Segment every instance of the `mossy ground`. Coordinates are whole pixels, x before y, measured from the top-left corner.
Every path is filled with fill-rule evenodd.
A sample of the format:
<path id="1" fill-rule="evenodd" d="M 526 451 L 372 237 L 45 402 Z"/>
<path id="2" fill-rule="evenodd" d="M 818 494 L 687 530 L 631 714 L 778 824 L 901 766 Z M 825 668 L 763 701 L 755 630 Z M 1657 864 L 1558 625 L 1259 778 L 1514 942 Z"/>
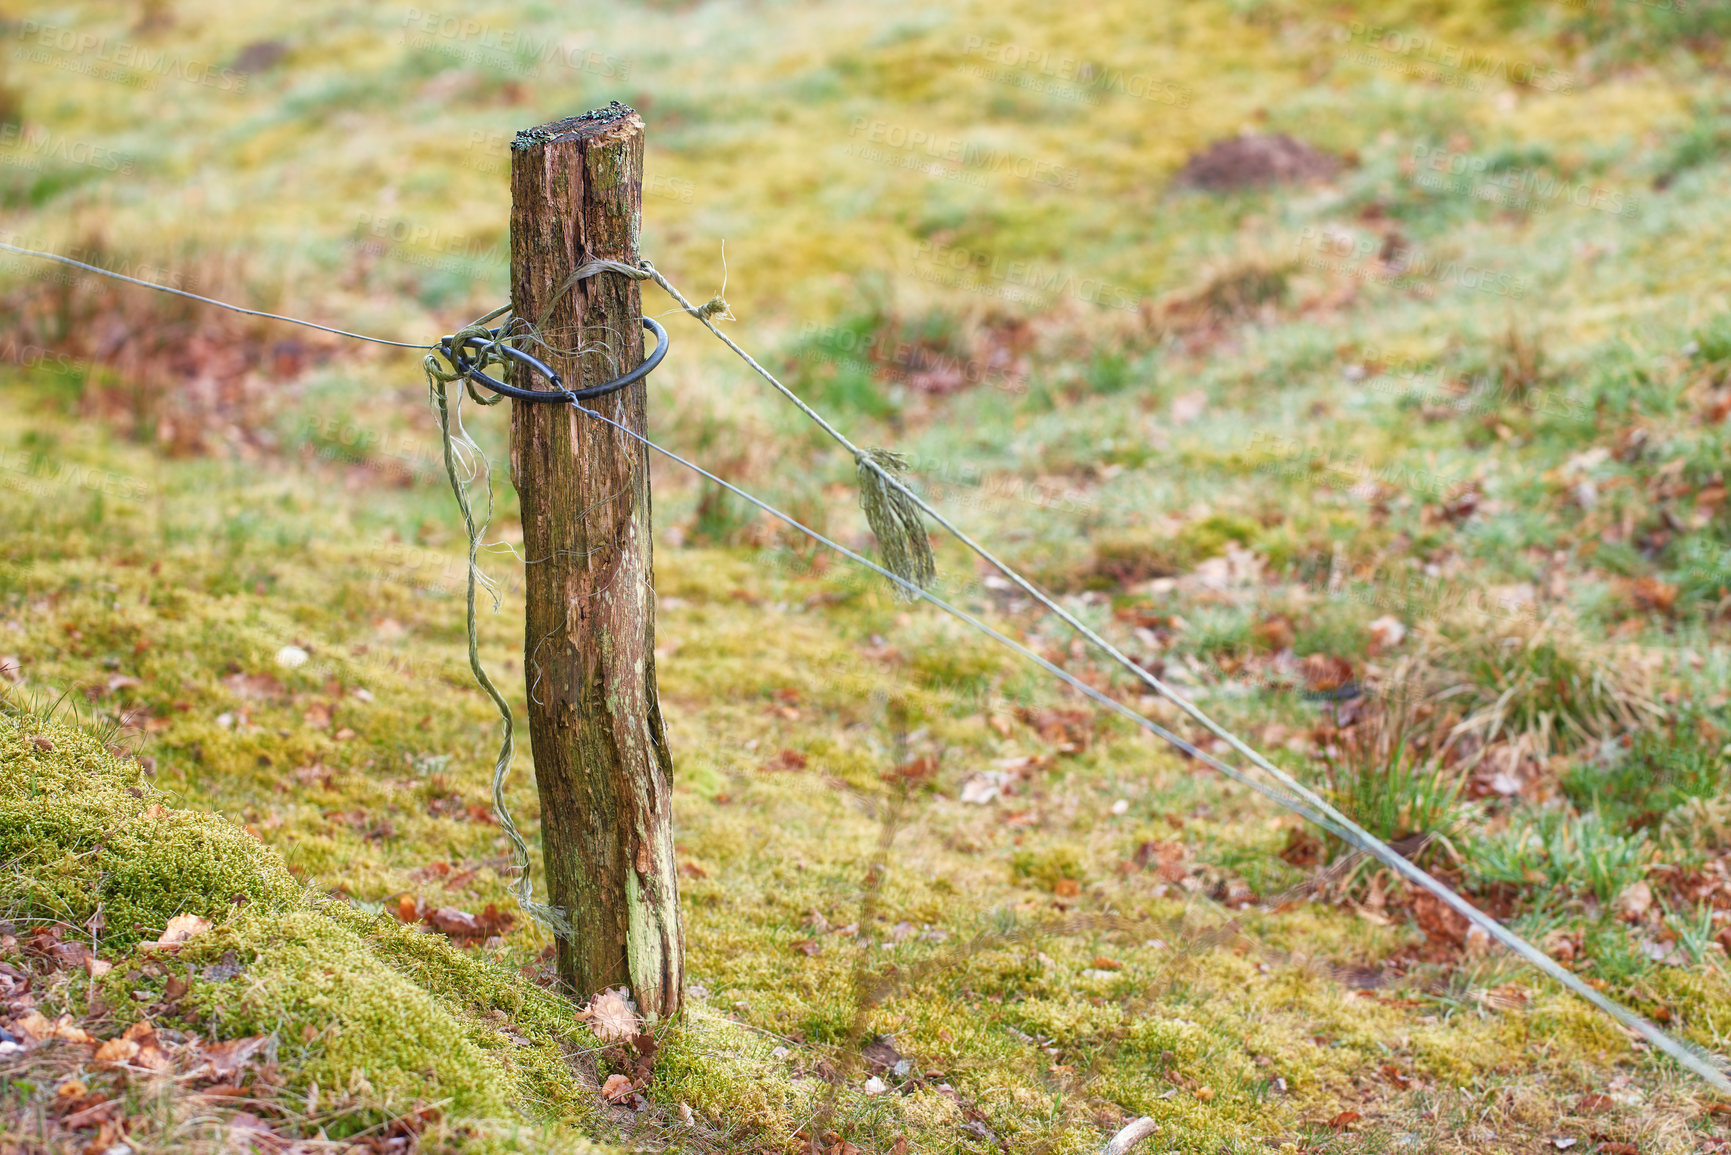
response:
<path id="1" fill-rule="evenodd" d="M 165 27 L 89 8 L 15 27 L 9 76 L 27 125 L 3 189 L 6 234 L 198 276 L 201 288 L 391 336 L 433 336 L 493 306 L 505 288 L 506 144 L 513 130 L 622 97 L 650 124 L 644 248 L 695 297 L 719 287 L 724 236 L 738 332 L 863 441 L 906 449 L 933 495 L 1227 721 L 1312 775 L 1358 709 L 1316 697 L 1333 659 L 1379 700 L 1400 669 L 1424 689 L 1458 685 L 1456 722 L 1526 688 L 1443 756 L 1472 779 L 1451 876 L 1608 990 L 1702 1045 L 1723 1049 L 1731 1008 L 1724 958 L 1727 516 L 1724 93 L 1711 14 L 1684 28 L 1643 6 L 1198 4 L 950 5 L 900 17 L 839 5 L 641 7 L 468 12 L 485 35 L 407 10 L 238 12 L 181 2 Z M 19 701 L 69 700 L 152 770 L 57 720 L 0 718 L 0 831 L 16 918 L 85 922 L 103 904 L 111 1007 L 160 1005 L 136 945 L 181 912 L 218 924 L 183 956 L 204 966 L 234 950 L 242 978 L 194 981 L 177 1011 L 209 1035 L 268 1034 L 303 1128 L 334 1134 L 432 1102 L 446 1105 L 438 1143 L 539 1149 L 577 1134 L 697 1150 L 782 1150 L 825 1130 L 864 1150 L 1091 1152 L 1129 1116 L 1155 1116 L 1162 1151 L 1530 1149 L 1554 1137 L 1668 1153 L 1724 1143 L 1701 1088 L 1506 958 L 1473 952 L 1374 877 L 1325 902 L 1272 901 L 1315 872 L 1294 821 L 1070 698 L 973 637 L 657 464 L 658 665 L 674 760 L 691 1009 L 663 1035 L 648 1107 L 629 1122 L 598 1104 L 593 1043 L 533 975 L 546 938 L 528 924 L 466 951 L 386 917 L 403 896 L 471 910 L 506 901 L 505 844 L 486 813 L 496 723 L 464 664 L 457 532 L 413 358 L 249 328 L 189 332 L 147 299 L 60 289 L 13 265 L 23 335 L 0 409 L 0 659 Z M 862 546 L 846 463 L 684 324 L 650 394 L 655 435 Z M 1215 196 L 1170 187 L 1188 155 L 1243 128 L 1289 132 L 1349 158 L 1326 185 Z M 226 88 L 169 75 L 130 89 L 92 75 L 62 28 L 223 65 L 252 43 L 280 39 L 287 53 Z M 946 547 L 947 588 L 1080 676 L 1159 709 Z M 514 498 L 503 478 L 490 568 L 505 582 L 500 613 L 482 615 L 483 656 L 522 699 Z M 156 348 L 115 364 L 96 335 L 118 319 L 206 342 L 201 361 Z M 899 798 L 886 698 L 899 698 L 935 776 Z M 537 815 L 525 734 L 510 798 L 532 838 Z M 505 30 L 561 46 L 551 67 L 490 47 Z M 70 162 L 62 137 L 126 156 L 126 173 Z M 1425 34 L 1444 63 L 1424 62 L 1367 26 Z M 969 146 L 961 161 L 895 145 L 913 131 Z M 987 806 L 960 802 L 963 784 L 989 771 L 1009 790 Z M 878 1073 L 859 1054 L 881 1036 L 911 1065 Z M 470 420 L 501 464 L 504 416 Z M 14 1129 L 42 1087 L 8 1084 Z M 53 996 L 81 1013 L 90 992 L 73 982 Z"/>

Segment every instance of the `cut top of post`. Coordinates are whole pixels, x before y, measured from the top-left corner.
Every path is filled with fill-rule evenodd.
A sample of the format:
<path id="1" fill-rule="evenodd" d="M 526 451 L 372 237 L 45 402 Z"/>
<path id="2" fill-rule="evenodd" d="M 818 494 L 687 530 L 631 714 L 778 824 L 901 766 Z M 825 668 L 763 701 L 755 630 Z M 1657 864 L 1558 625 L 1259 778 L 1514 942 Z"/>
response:
<path id="1" fill-rule="evenodd" d="M 513 150 L 524 150 L 538 145 L 597 137 L 618 122 L 636 116 L 635 109 L 614 100 L 608 107 L 594 110 L 518 132 L 510 145 Z"/>

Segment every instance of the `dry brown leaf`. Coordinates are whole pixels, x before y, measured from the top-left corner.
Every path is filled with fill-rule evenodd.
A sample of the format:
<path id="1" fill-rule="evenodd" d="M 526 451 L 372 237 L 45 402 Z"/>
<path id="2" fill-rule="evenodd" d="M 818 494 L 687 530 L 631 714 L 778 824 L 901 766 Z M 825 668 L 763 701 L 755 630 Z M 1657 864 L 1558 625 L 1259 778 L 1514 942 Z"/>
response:
<path id="1" fill-rule="evenodd" d="M 1136 864 L 1144 869 L 1153 867 L 1164 881 L 1174 884 L 1181 883 L 1190 874 L 1184 863 L 1186 852 L 1184 845 L 1178 842 L 1148 841 L 1139 844 L 1134 857 Z"/>
<path id="2" fill-rule="evenodd" d="M 202 1063 L 191 1072 L 192 1077 L 217 1080 L 228 1079 L 238 1073 L 268 1041 L 268 1036 L 261 1035 L 233 1039 L 207 1045 L 202 1050 Z"/>
<path id="3" fill-rule="evenodd" d="M 237 673 L 221 679 L 225 686 L 238 697 L 245 699 L 266 699 L 278 697 L 286 693 L 286 689 L 280 680 L 268 673 L 254 674 Z"/>
<path id="4" fill-rule="evenodd" d="M 619 1102 L 631 1093 L 633 1089 L 630 1079 L 620 1074 L 612 1074 L 607 1079 L 602 1089 L 602 1096 L 609 1102 Z"/>
<path id="5" fill-rule="evenodd" d="M 1630 590 L 1631 596 L 1637 608 L 1644 610 L 1670 614 L 1679 592 L 1679 587 L 1661 581 L 1653 577 L 1642 577 L 1633 583 Z"/>
<path id="6" fill-rule="evenodd" d="M 38 1041 L 53 1036 L 53 1024 L 38 1011 L 31 1011 L 16 1021 L 11 1028 L 16 1032 L 20 1032 L 32 1040 Z"/>
<path id="7" fill-rule="evenodd" d="M 1277 615 L 1255 625 L 1252 630 L 1253 635 L 1267 648 L 1277 652 L 1291 647 L 1294 643 L 1296 634 L 1294 625 L 1289 618 L 1283 615 Z"/>
<path id="8" fill-rule="evenodd" d="M 500 911 L 494 904 L 489 904 L 479 916 L 454 907 L 440 907 L 423 914 L 423 921 L 429 926 L 464 946 L 476 940 L 506 933 L 515 920 L 509 913 Z"/>
<path id="9" fill-rule="evenodd" d="M 809 764 L 809 758 L 803 753 L 789 749 L 783 749 L 775 756 L 765 763 L 762 769 L 767 772 L 781 771 L 788 772 L 795 772 L 806 769 Z"/>
<path id="10" fill-rule="evenodd" d="M 155 943 L 140 944 L 145 949 L 168 950 L 176 950 L 188 940 L 211 929 L 212 925 L 208 920 L 196 915 L 183 914 L 172 917 L 168 922 L 163 933 Z"/>
<path id="11" fill-rule="evenodd" d="M 100 1042 L 95 1037 L 73 1023 L 70 1015 L 62 1015 L 58 1020 L 49 1021 L 38 1012 L 33 1012 L 16 1025 L 39 1040 L 57 1038 L 69 1042 L 87 1045 L 92 1045 Z"/>
<path id="12" fill-rule="evenodd" d="M 458 908 L 442 907 L 434 910 L 425 915 L 426 923 L 442 933 L 454 938 L 467 937 L 476 937 L 482 934 L 482 926 L 475 916 Z"/>
<path id="13" fill-rule="evenodd" d="M 1353 680 L 1354 672 L 1351 662 L 1340 656 L 1314 653 L 1305 657 L 1300 663 L 1300 670 L 1308 689 L 1314 692 L 1330 692 L 1340 688 Z"/>
<path id="14" fill-rule="evenodd" d="M 129 1062 L 138 1055 L 141 1049 L 139 1044 L 134 1039 L 116 1038 L 102 1043 L 94 1053 L 93 1059 L 97 1064 L 114 1065 L 121 1065 Z"/>
<path id="15" fill-rule="evenodd" d="M 1627 921 L 1641 920 L 1653 905 L 1654 897 L 1651 887 L 1644 881 L 1638 881 L 1622 890 L 1616 897 L 1613 904 L 1617 914 Z"/>
<path id="16" fill-rule="evenodd" d="M 132 1061 L 132 1065 L 149 1069 L 161 1073 L 165 1073 L 171 1070 L 173 1065 L 172 1061 L 167 1054 L 154 1045 L 141 1046 L 138 1054 Z"/>
<path id="17" fill-rule="evenodd" d="M 635 1037 L 638 1032 L 638 1023 L 635 1009 L 624 987 L 597 994 L 586 1010 L 577 1012 L 577 1017 L 587 1022 L 597 1039 L 605 1044 Z"/>

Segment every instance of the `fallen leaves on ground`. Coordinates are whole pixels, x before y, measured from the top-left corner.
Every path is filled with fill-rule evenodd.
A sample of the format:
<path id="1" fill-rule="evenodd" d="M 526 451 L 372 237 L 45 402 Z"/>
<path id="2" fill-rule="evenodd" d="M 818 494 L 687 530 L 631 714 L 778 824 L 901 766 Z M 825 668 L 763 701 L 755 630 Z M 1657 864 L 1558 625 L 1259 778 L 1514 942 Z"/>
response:
<path id="1" fill-rule="evenodd" d="M 1189 878 L 1189 870 L 1185 863 L 1187 852 L 1183 842 L 1146 841 L 1139 844 L 1135 854 L 1135 863 L 1141 868 L 1154 870 L 1164 882 L 1178 884 Z"/>
<path id="2" fill-rule="evenodd" d="M 1036 731 L 1042 740 L 1055 746 L 1060 753 L 1081 753 L 1087 749 L 1093 737 L 1094 719 L 1090 711 L 1071 708 L 1020 708 L 1016 715 L 1027 725 Z"/>
<path id="3" fill-rule="evenodd" d="M 503 934 L 514 923 L 514 915 L 499 911 L 494 904 L 488 904 L 480 916 L 452 907 L 440 907 L 426 913 L 423 920 L 427 925 L 451 938 L 458 940 L 476 940 Z"/>
<path id="4" fill-rule="evenodd" d="M 201 1063 L 188 1073 L 190 1078 L 217 1081 L 229 1081 L 248 1064 L 269 1042 L 269 1036 L 260 1035 L 244 1037 L 206 1045 L 202 1050 Z"/>
<path id="5" fill-rule="evenodd" d="M 1634 581 L 1630 588 L 1630 598 L 1636 608 L 1643 611 L 1670 614 L 1680 591 L 1678 586 L 1666 583 L 1654 577 L 1643 577 Z"/>
<path id="6" fill-rule="evenodd" d="M 212 923 L 198 915 L 182 914 L 170 918 L 163 932 L 155 942 L 142 944 L 142 949 L 169 951 L 177 950 L 190 939 L 211 929 Z"/>
<path id="7" fill-rule="evenodd" d="M 1426 937 L 1426 944 L 1422 954 L 1428 959 L 1442 961 L 1454 958 L 1466 947 L 1469 924 L 1464 917 L 1428 891 L 1415 889 L 1407 890 L 1405 897 L 1406 905 Z"/>
<path id="8" fill-rule="evenodd" d="M 588 1024 L 592 1033 L 604 1044 L 632 1038 L 638 1033 L 638 1020 L 635 1007 L 624 987 L 603 992 L 595 997 L 586 1009 L 576 1011 L 576 1017 Z"/>
<path id="9" fill-rule="evenodd" d="M 765 763 L 762 768 L 766 772 L 796 772 L 806 769 L 808 765 L 808 757 L 801 752 L 789 749 L 784 749 Z"/>
<path id="10" fill-rule="evenodd" d="M 32 1010 L 10 1025 L 13 1032 L 22 1036 L 29 1043 L 38 1043 L 56 1039 L 79 1044 L 93 1045 L 99 1041 L 86 1031 L 74 1024 L 70 1015 L 62 1015 L 52 1021 L 38 1011 Z"/>
<path id="11" fill-rule="evenodd" d="M 445 935 L 459 946 L 470 947 L 508 933 L 515 923 L 515 916 L 507 911 L 502 911 L 494 904 L 488 904 L 479 915 L 451 906 L 432 907 L 414 895 L 406 894 L 399 897 L 392 913 L 403 923 L 422 923 L 432 930 Z"/>
<path id="12" fill-rule="evenodd" d="M 1302 868 L 1309 868 L 1321 865 L 1326 849 L 1322 839 L 1303 826 L 1289 829 L 1287 840 L 1278 855 L 1282 860 L 1295 867 Z"/>
<path id="13" fill-rule="evenodd" d="M 243 699 L 272 699 L 284 696 L 287 689 L 280 680 L 268 673 L 252 674 L 237 672 L 223 678 L 222 682 L 234 695 Z"/>
<path id="14" fill-rule="evenodd" d="M 1353 681 L 1354 673 L 1352 663 L 1343 657 L 1317 653 L 1306 656 L 1300 663 L 1300 670 L 1308 690 L 1314 693 L 1331 693 L 1339 690 Z"/>
<path id="15" fill-rule="evenodd" d="M 265 1035 L 210 1041 L 193 1032 L 160 1029 L 151 1018 L 141 1018 L 116 1032 L 99 994 L 90 999 L 90 1013 L 81 1020 L 66 1012 L 54 1016 L 37 1007 L 36 978 L 80 970 L 89 974 L 112 973 L 115 967 L 71 935 L 83 932 L 62 923 L 36 929 L 23 942 L 9 934 L 0 935 L 8 950 L 21 952 L 0 964 L 0 1023 L 14 1074 L 28 1073 L 30 1084 L 53 1088 L 52 1099 L 36 1101 L 46 1110 L 36 1125 L 46 1149 L 104 1152 L 149 1141 L 151 1122 L 126 1110 L 137 1095 L 127 1088 L 142 1079 L 159 1089 L 151 1093 L 196 1098 L 201 1112 L 242 1100 L 255 1103 L 274 1089 L 274 1076 L 255 1075 L 250 1086 L 241 1085 L 250 1068 L 265 1055 L 272 1039 Z M 164 972 L 154 958 L 211 929 L 208 920 L 184 914 L 171 921 L 157 942 L 140 943 L 141 972 L 160 979 Z M 258 1122 L 259 1137 L 252 1149 L 281 1149 L 291 1141 Z M 171 1004 L 188 991 L 188 979 L 169 973 L 161 1005 Z M 245 1121 L 238 1114 L 230 1127 L 245 1130 Z M 51 982 L 43 994 L 58 989 Z"/>
<path id="16" fill-rule="evenodd" d="M 861 1055 L 868 1069 L 875 1072 L 892 1071 L 905 1058 L 894 1045 L 893 1040 L 886 1036 L 878 1036 L 862 1048 Z"/>

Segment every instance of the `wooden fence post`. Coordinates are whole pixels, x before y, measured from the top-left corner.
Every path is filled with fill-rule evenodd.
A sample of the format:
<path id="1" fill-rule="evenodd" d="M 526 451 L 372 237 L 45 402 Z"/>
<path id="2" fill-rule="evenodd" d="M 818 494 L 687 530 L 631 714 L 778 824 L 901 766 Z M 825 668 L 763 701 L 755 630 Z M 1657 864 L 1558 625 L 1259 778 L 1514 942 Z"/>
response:
<path id="1" fill-rule="evenodd" d="M 520 496 L 526 566 L 525 671 L 531 744 L 541 806 L 541 830 L 550 902 L 566 911 L 575 933 L 556 947 L 559 977 L 580 998 L 626 983 L 645 1015 L 668 1016 L 679 1010 L 683 983 L 683 932 L 678 902 L 670 791 L 671 764 L 656 688 L 649 468 L 645 446 L 566 405 L 514 402 L 512 420 L 512 477 Z M 638 264 L 644 127 L 636 111 L 617 105 L 519 133 L 512 146 L 511 303 L 518 327 L 546 316 L 534 354 L 546 360 L 572 389 L 598 384 L 638 366 L 643 357 L 640 282 L 608 270 L 564 288 L 572 272 L 591 258 Z M 631 430 L 646 431 L 646 389 L 642 381 L 585 404 Z M 531 379 L 519 371 L 513 383 L 531 388 Z"/>

